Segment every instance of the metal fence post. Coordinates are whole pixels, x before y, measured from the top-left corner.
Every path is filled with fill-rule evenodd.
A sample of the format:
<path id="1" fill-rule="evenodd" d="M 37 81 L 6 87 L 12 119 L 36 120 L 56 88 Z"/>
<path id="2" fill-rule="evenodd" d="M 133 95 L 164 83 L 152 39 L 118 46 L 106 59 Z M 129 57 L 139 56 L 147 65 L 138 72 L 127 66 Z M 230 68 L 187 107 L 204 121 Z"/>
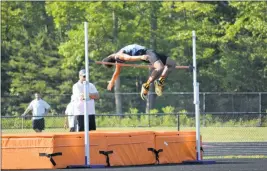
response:
<path id="1" fill-rule="evenodd" d="M 148 122 L 149 125 L 147 126 L 151 127 L 151 121 L 150 120 L 151 116 L 149 115 L 151 115 L 149 110 L 148 118 L 149 124 Z"/>
<path id="2" fill-rule="evenodd" d="M 22 129 L 24 129 L 24 118 L 22 116 Z"/>
<path id="3" fill-rule="evenodd" d="M 261 107 L 262 109 L 261 102 L 261 93 L 259 93 L 259 123 L 258 124 L 260 128 L 262 125 L 262 115 L 261 114 L 262 110 Z"/>
<path id="4" fill-rule="evenodd" d="M 177 126 L 179 132 L 180 130 L 180 113 L 178 112 L 176 116 L 177 116 Z"/>
<path id="5" fill-rule="evenodd" d="M 231 98 L 232 106 L 232 112 L 235 112 L 234 107 L 234 94 L 231 95 L 232 100 Z"/>
<path id="6" fill-rule="evenodd" d="M 202 114 L 203 124 L 202 122 L 203 126 L 204 128 L 206 126 L 205 122 L 206 112 L 205 114 L 206 111 L 205 106 L 206 108 L 205 99 L 205 93 L 203 93 L 203 110 L 202 108 L 203 112 Z"/>

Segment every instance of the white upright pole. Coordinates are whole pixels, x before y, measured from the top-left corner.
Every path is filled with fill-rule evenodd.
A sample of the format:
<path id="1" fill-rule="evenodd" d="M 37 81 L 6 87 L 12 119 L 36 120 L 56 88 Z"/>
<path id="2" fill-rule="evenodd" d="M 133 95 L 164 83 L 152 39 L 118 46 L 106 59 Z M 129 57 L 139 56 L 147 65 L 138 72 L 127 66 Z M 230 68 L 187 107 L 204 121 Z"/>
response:
<path id="1" fill-rule="evenodd" d="M 89 68 L 88 51 L 88 23 L 86 22 L 84 22 L 84 26 L 85 42 L 85 63 L 86 77 L 86 81 L 83 82 L 84 88 L 84 108 L 84 123 L 85 145 L 85 165 L 90 165 L 90 150 L 89 133 L 89 126 L 88 109 L 88 101 L 90 100 L 89 97 Z"/>
<path id="2" fill-rule="evenodd" d="M 197 81 L 197 71 L 196 54 L 196 36 L 195 31 L 192 31 L 192 35 L 193 49 L 193 79 L 194 95 L 195 113 L 196 132 L 196 138 L 197 160 L 199 160 L 201 159 L 200 148 L 200 120 L 199 103 L 199 83 Z"/>

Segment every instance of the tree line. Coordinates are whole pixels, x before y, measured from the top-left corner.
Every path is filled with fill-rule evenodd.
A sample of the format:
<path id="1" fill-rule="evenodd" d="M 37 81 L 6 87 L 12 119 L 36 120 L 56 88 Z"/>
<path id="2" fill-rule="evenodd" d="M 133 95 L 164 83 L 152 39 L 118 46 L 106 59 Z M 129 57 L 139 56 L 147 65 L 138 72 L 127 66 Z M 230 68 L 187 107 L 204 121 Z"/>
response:
<path id="1" fill-rule="evenodd" d="M 240 92 L 250 92 L 267 91 L 267 81 L 267 2 L 234 2 L 230 1 L 210 2 L 164 2 L 160 1 L 154 2 L 126 2 L 122 1 L 114 2 L 56 2 L 46 1 L 26 2 L 1 2 L 1 61 L 1 115 L 17 115 L 24 110 L 30 101 L 34 92 L 39 91 L 50 103 L 55 113 L 61 113 L 69 102 L 73 84 L 78 81 L 78 71 L 84 67 L 84 27 L 83 22 L 87 21 L 89 26 L 88 32 L 89 38 L 89 59 L 93 61 L 99 61 L 110 54 L 129 44 L 136 43 L 166 54 L 176 60 L 178 65 L 187 65 L 192 64 L 192 30 L 196 30 L 197 40 L 197 50 L 198 80 L 200 84 L 200 91 L 217 92 L 229 91 Z M 90 62 L 90 80 L 104 96 L 101 100 L 101 108 L 96 109 L 100 112 L 108 112 L 109 106 L 116 105 L 116 113 L 122 113 L 122 97 L 119 93 L 128 92 L 140 92 L 142 82 L 146 81 L 149 71 L 148 69 L 124 68 L 120 77 L 111 93 L 106 90 L 107 82 L 112 77 L 113 69 L 108 70 L 99 65 Z M 192 73 L 181 70 L 175 70 L 166 81 L 165 92 L 192 92 Z M 141 101 L 139 97 L 129 102 L 139 106 L 144 106 L 148 109 L 159 107 L 152 104 L 158 98 L 154 96 L 146 103 Z"/>

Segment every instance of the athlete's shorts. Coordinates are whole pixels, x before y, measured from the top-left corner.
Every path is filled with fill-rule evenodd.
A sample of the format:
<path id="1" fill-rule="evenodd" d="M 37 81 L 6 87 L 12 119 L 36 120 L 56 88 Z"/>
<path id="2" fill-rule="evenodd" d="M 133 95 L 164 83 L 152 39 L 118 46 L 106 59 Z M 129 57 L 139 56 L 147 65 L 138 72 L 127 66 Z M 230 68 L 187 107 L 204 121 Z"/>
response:
<path id="1" fill-rule="evenodd" d="M 156 61 L 161 60 L 161 61 L 165 66 L 168 57 L 166 55 L 160 54 L 152 50 L 146 50 L 146 55 L 148 55 L 148 60 L 150 64 L 151 62 L 152 66 Z"/>

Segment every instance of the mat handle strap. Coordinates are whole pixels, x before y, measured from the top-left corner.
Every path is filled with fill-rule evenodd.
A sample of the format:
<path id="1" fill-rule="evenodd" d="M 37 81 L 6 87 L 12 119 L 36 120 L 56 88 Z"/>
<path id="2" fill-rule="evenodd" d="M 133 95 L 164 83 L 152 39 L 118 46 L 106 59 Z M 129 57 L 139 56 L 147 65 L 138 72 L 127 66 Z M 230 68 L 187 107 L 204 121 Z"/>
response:
<path id="1" fill-rule="evenodd" d="M 53 165 L 54 167 L 56 164 L 56 163 L 53 158 L 55 156 L 61 156 L 62 154 L 62 152 L 58 152 L 56 153 L 50 153 L 52 154 L 44 153 L 39 153 L 39 156 L 45 156 L 51 159 L 50 160 L 50 161 Z"/>
<path id="2" fill-rule="evenodd" d="M 202 146 L 200 148 L 200 152 L 201 150 L 204 154 L 204 150 Z M 197 147 L 194 148 L 197 149 Z"/>
<path id="3" fill-rule="evenodd" d="M 106 162 L 108 167 L 110 167 L 109 153 L 110 154 L 114 153 L 112 152 L 114 151 L 99 151 L 99 154 L 102 154 L 106 156 Z"/>
<path id="4" fill-rule="evenodd" d="M 164 149 L 161 149 L 157 150 L 153 148 L 149 148 L 146 150 L 151 151 L 155 154 L 155 157 L 158 165 L 160 163 L 159 160 L 159 153 L 164 151 L 162 150 Z"/>

